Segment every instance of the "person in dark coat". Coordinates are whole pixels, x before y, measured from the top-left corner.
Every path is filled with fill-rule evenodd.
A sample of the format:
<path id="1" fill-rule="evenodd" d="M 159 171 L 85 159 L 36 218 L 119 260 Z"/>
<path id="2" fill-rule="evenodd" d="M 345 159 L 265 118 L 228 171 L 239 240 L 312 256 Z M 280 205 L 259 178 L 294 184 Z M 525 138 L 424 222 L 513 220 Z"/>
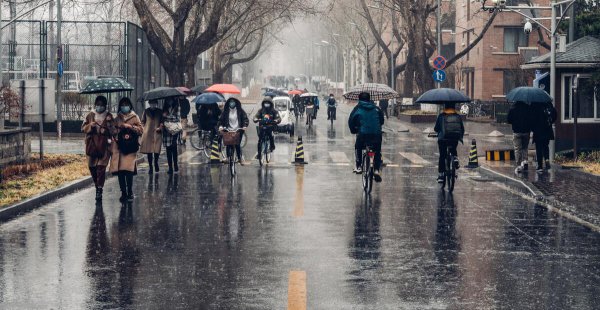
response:
<path id="1" fill-rule="evenodd" d="M 224 109 L 223 113 L 221 115 L 219 123 L 219 131 L 225 130 L 232 131 L 241 130 L 239 135 L 240 139 L 235 147 L 235 151 L 237 155 L 238 160 L 241 165 L 244 165 L 243 156 L 241 148 L 241 139 L 243 135 L 249 124 L 249 119 L 247 113 L 243 109 L 241 103 L 238 99 L 234 98 L 229 98 L 226 103 Z M 228 147 L 228 152 L 230 151 Z"/>
<path id="2" fill-rule="evenodd" d="M 517 166 L 514 172 L 519 173 L 528 169 L 528 151 L 531 129 L 531 107 L 524 102 L 520 101 L 516 101 L 510 108 L 507 118 L 507 122 L 512 125 L 513 133 L 513 143 L 515 151 L 516 162 Z"/>
<path id="3" fill-rule="evenodd" d="M 188 125 L 188 117 L 191 110 L 190 102 L 187 98 L 183 97 L 179 97 L 179 106 L 181 119 L 182 129 L 183 127 L 182 136 L 183 143 L 185 146 L 187 139 L 187 131 L 186 129 Z"/>
<path id="4" fill-rule="evenodd" d="M 546 170 L 550 168 L 549 147 L 549 141 L 556 139 L 554 138 L 553 125 L 557 118 L 557 112 L 552 103 L 548 102 L 549 103 L 532 103 L 532 122 L 531 120 L 533 135 L 533 141 L 536 146 L 537 170 L 538 172 L 542 172 L 544 168 L 544 162 Z"/>
<path id="5" fill-rule="evenodd" d="M 201 129 L 207 131 L 211 131 L 212 135 L 216 135 L 218 122 L 220 118 L 221 111 L 216 103 L 215 104 L 205 105 L 201 105 L 197 106 L 199 123 Z"/>
<path id="6" fill-rule="evenodd" d="M 379 101 L 379 106 L 382 111 L 387 119 L 389 119 L 388 110 L 389 105 L 389 101 L 387 99 L 383 99 Z"/>

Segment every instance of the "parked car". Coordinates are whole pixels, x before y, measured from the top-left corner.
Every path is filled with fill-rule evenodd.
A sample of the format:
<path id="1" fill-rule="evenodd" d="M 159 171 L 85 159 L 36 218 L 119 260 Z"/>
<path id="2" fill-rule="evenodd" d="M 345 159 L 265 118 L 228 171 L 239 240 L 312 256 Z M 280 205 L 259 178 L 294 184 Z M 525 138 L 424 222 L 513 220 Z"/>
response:
<path id="1" fill-rule="evenodd" d="M 273 98 L 275 109 L 279 112 L 282 122 L 278 125 L 277 132 L 280 133 L 286 133 L 290 135 L 290 137 L 294 137 L 295 131 L 294 122 L 291 114 L 292 102 L 290 98 L 285 96 L 280 96 Z"/>

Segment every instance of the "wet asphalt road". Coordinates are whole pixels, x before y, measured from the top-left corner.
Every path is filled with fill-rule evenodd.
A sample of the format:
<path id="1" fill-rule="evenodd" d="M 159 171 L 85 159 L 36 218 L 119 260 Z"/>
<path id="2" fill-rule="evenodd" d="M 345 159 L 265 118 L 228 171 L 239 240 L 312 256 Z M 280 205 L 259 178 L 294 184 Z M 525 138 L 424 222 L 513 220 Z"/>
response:
<path id="1" fill-rule="evenodd" d="M 182 154 L 181 174 L 170 177 L 163 173 L 148 177 L 143 165 L 135 181 L 136 201 L 127 205 L 118 204 L 117 179 L 108 180 L 103 205 L 94 205 L 92 188 L 75 193 L 0 226 L 0 309 L 287 309 L 421 309 L 597 309 L 600 301 L 600 234 L 554 214 L 488 180 L 463 170 L 453 195 L 443 194 L 435 182 L 436 142 L 420 133 L 387 134 L 383 151 L 387 165 L 383 173 L 384 182 L 376 185 L 370 198 L 363 197 L 360 178 L 351 173 L 353 138 L 345 127 L 346 114 L 340 110 L 334 129 L 328 127 L 322 110 L 315 128 L 307 133 L 303 125 L 298 129 L 304 138 L 309 164 L 300 168 L 289 164 L 296 145 L 283 136 L 278 137 L 274 163 L 262 170 L 255 161 L 243 168 L 233 183 L 226 167 L 210 167 L 199 153 L 189 150 Z M 247 160 L 255 154 L 256 134 L 252 132 L 244 154 Z"/>

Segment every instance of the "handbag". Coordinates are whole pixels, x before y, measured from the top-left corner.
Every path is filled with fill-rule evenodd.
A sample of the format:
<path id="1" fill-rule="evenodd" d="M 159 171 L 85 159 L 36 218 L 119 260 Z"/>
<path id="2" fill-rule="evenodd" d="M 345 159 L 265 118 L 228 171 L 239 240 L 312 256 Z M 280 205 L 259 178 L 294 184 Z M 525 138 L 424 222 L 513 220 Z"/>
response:
<path id="1" fill-rule="evenodd" d="M 164 127 L 169 134 L 171 135 L 175 135 L 181 132 L 182 132 L 183 128 L 181 122 L 164 122 Z"/>
<path id="2" fill-rule="evenodd" d="M 85 149 L 86 155 L 92 158 L 103 158 L 105 154 L 108 147 L 108 141 L 107 137 L 101 134 L 92 134 L 88 136 L 88 137 Z"/>

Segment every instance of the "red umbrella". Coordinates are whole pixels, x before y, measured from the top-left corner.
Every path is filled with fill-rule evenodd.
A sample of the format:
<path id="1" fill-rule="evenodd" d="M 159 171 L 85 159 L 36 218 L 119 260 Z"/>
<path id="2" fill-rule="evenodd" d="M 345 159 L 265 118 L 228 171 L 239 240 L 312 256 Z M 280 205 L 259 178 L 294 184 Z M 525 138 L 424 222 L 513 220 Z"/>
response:
<path id="1" fill-rule="evenodd" d="M 184 86 L 180 87 L 176 87 L 177 90 L 188 95 L 189 95 L 193 93 L 193 91 L 186 87 L 182 87 Z"/>
<path id="2" fill-rule="evenodd" d="M 241 92 L 235 85 L 229 84 L 214 84 L 205 90 L 205 92 L 215 92 L 223 94 L 241 94 Z"/>
<path id="3" fill-rule="evenodd" d="M 288 92 L 288 94 L 293 95 L 298 95 L 303 94 L 303 91 L 299 90 L 292 90 Z"/>

